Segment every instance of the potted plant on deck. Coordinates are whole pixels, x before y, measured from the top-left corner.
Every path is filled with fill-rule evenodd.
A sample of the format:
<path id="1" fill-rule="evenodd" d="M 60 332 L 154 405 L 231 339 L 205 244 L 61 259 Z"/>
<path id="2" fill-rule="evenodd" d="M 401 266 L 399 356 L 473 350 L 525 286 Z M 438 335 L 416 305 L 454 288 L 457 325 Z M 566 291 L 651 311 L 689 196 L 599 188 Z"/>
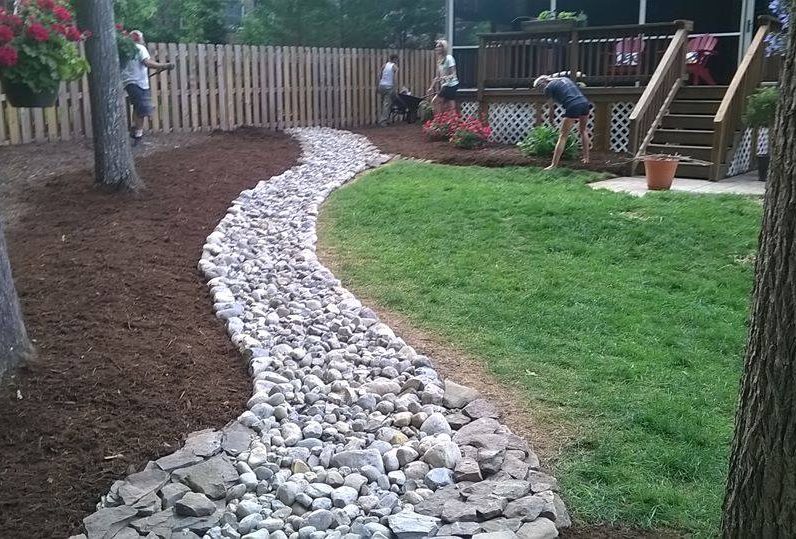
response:
<path id="1" fill-rule="evenodd" d="M 746 109 L 744 117 L 744 123 L 749 127 L 754 129 L 754 134 L 752 138 L 752 143 L 757 151 L 758 169 L 758 177 L 760 181 L 766 181 L 768 172 L 770 158 L 768 152 L 768 144 L 765 144 L 765 150 L 761 153 L 759 150 L 758 139 L 759 128 L 763 128 L 770 129 L 773 125 L 775 117 L 777 104 L 779 96 L 778 88 L 772 86 L 759 89 L 747 98 Z"/>
<path id="2" fill-rule="evenodd" d="M 543 10 L 535 19 L 527 21 L 522 21 L 521 26 L 524 31 L 545 31 L 553 33 L 572 31 L 573 28 L 586 25 L 588 18 L 583 12 L 573 12 L 563 11 L 559 12 L 548 10 Z"/>
<path id="3" fill-rule="evenodd" d="M 55 104 L 60 82 L 78 79 L 88 71 L 88 63 L 81 55 L 77 44 L 85 35 L 73 24 L 74 16 L 68 3 L 63 0 L 23 0 L 14 14 L 0 9 L 0 82 L 10 104 L 16 107 L 48 107 Z"/>

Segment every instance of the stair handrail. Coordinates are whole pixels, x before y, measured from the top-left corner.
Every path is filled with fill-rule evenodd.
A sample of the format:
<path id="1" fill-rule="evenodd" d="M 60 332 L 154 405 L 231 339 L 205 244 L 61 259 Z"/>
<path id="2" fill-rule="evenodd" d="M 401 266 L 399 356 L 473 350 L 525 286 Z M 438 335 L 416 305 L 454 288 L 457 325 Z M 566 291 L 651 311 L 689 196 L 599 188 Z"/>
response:
<path id="1" fill-rule="evenodd" d="M 759 86 L 762 81 L 766 44 L 765 38 L 769 32 L 778 31 L 781 27 L 779 21 L 772 17 L 764 15 L 758 17 L 758 28 L 725 93 L 713 121 L 714 130 L 711 157 L 712 164 L 710 178 L 715 181 L 721 179 L 722 166 L 730 144 L 730 140 L 741 125 L 747 99 Z"/>
<path id="2" fill-rule="evenodd" d="M 686 58 L 689 34 L 693 29 L 693 21 L 678 20 L 675 34 L 645 89 L 630 115 L 630 136 L 631 148 L 634 154 L 639 156 L 646 152 L 647 147 L 685 77 L 686 69 Z"/>

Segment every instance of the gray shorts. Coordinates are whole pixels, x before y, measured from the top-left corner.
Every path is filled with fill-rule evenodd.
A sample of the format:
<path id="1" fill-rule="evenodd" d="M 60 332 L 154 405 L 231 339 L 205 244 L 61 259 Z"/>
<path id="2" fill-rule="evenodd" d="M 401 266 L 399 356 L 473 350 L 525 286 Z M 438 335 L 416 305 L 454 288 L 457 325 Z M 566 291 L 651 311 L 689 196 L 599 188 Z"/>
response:
<path id="1" fill-rule="evenodd" d="M 132 104 L 135 114 L 140 117 L 147 117 L 151 115 L 153 108 L 151 97 L 151 93 L 149 89 L 143 89 L 137 85 L 132 83 L 125 86 L 125 88 Z"/>

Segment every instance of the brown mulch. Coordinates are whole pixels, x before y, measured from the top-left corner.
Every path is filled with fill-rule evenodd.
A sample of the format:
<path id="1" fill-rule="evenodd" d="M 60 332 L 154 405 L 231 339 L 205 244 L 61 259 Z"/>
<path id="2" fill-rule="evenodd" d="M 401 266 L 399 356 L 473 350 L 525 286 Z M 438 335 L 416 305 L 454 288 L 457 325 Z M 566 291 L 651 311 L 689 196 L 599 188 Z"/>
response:
<path id="1" fill-rule="evenodd" d="M 545 167 L 551 163 L 549 159 L 525 157 L 515 145 L 490 144 L 481 149 L 471 150 L 460 149 L 446 142 L 428 142 L 423 135 L 420 123 L 412 124 L 398 123 L 387 127 L 370 127 L 357 130 L 357 132 L 366 136 L 384 152 L 419 159 L 430 160 L 438 163 L 454 165 L 473 165 L 489 167 L 516 166 L 530 166 Z M 628 155 L 592 151 L 590 164 L 583 164 L 578 161 L 568 161 L 560 163 L 562 167 L 612 173 L 618 176 L 629 175 L 631 166 Z"/>
<path id="2" fill-rule="evenodd" d="M 294 165 L 300 148 L 285 135 L 252 130 L 211 136 L 206 141 L 140 158 L 138 169 L 147 186 L 138 194 L 108 195 L 93 189 L 90 171 L 77 171 L 54 177 L 44 177 L 17 190 L 6 184 L 5 195 L 25 208 L 8 231 L 11 260 L 30 336 L 34 339 L 38 355 L 0 389 L 0 537 L 63 537 L 72 534 L 114 480 L 177 448 L 185 434 L 198 429 L 222 426 L 244 409 L 251 385 L 241 358 L 228 339 L 221 323 L 213 317 L 209 293 L 196 268 L 204 241 L 239 192 Z"/>

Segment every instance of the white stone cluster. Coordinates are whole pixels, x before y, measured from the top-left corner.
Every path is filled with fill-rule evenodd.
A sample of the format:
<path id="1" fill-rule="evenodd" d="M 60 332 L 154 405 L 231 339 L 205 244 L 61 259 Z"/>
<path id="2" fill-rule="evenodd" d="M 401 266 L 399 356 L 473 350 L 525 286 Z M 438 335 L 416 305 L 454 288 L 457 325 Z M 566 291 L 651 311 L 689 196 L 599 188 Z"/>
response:
<path id="1" fill-rule="evenodd" d="M 320 205 L 333 190 L 367 169 L 388 161 L 365 137 L 331 129 L 313 128 L 291 131 L 304 148 L 301 162 L 290 170 L 242 193 L 208 239 L 198 268 L 208 277 L 216 313 L 247 360 L 254 386 L 248 409 L 221 431 L 195 432 L 180 451 L 149 464 L 145 470 L 115 483 L 98 511 L 84 521 L 88 537 L 273 539 L 472 537 L 483 539 L 555 537 L 570 522 L 553 478 L 539 470 L 539 461 L 529 445 L 500 422 L 500 411 L 471 389 L 440 378 L 428 358 L 417 353 L 346 289 L 316 258 L 316 221 Z"/>

